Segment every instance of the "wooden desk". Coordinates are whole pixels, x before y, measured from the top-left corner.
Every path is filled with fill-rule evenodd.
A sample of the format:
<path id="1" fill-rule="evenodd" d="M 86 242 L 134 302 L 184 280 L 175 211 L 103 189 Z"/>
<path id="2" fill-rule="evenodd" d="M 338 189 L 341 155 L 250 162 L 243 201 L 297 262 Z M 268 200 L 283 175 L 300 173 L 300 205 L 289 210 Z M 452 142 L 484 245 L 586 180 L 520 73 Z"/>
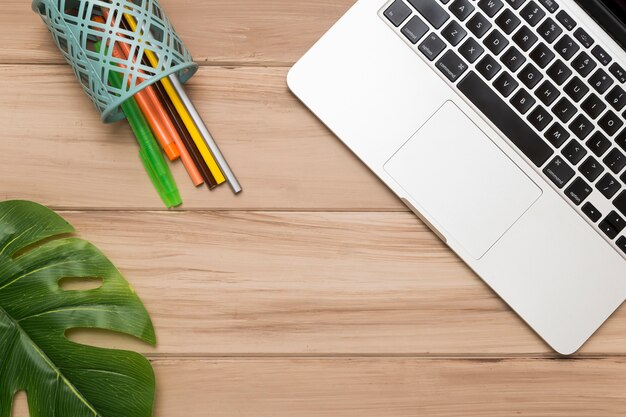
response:
<path id="1" fill-rule="evenodd" d="M 79 340 L 100 345 L 138 349 L 152 359 L 159 383 L 156 417 L 281 416 L 427 417 L 432 416 L 623 416 L 626 407 L 626 313 L 622 308 L 573 360 L 558 358 L 532 331 L 384 188 L 287 90 L 285 79 L 289 67 L 346 11 L 354 0 L 161 0 L 201 67 L 188 89 L 246 190 L 236 198 L 226 186 L 213 192 L 193 189 L 179 163 L 174 169 L 186 206 L 174 212 L 164 211 L 141 166 L 130 131 L 124 124 L 103 127 L 27 0 L 4 0 L 0 17 L 0 199 L 31 199 L 55 208 L 79 229 L 79 235 L 99 245 L 132 283 L 152 313 L 160 344 L 153 351 L 137 342 L 96 333 L 74 335 Z M 17 417 L 27 414 L 20 400 Z"/>

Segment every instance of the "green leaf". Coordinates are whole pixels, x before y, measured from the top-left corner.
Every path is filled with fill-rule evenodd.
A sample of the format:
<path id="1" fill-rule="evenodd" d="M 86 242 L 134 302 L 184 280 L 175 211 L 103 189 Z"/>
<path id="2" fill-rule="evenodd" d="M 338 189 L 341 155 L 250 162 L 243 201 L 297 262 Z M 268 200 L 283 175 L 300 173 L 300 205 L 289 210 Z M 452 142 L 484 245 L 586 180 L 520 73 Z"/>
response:
<path id="1" fill-rule="evenodd" d="M 91 416 L 114 417 L 150 417 L 152 413 L 155 387 L 154 373 L 148 360 L 136 353 L 106 349 L 76 344 L 64 336 L 70 328 L 99 328 L 127 334 L 154 345 L 155 335 L 149 315 L 131 287 L 107 258 L 88 242 L 69 236 L 75 229 L 50 209 L 31 202 L 9 201 L 0 203 L 0 417 L 10 417 L 13 397 L 19 391 L 26 390 L 31 417 L 76 417 Z M 58 283 L 64 278 L 97 278 L 103 280 L 100 288 L 78 291 L 63 290 Z"/>

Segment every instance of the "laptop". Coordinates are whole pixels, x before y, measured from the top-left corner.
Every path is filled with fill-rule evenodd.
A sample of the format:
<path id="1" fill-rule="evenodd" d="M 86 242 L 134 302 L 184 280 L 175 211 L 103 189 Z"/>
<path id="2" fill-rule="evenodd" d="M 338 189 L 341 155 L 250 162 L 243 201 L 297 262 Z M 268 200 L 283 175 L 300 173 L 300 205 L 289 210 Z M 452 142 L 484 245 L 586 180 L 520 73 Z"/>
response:
<path id="1" fill-rule="evenodd" d="M 624 301 L 626 294 L 626 7 L 624 0 L 394 0 L 359 0 L 288 73 L 288 84 L 292 92 L 426 224 L 556 351 L 562 354 L 575 353 Z"/>

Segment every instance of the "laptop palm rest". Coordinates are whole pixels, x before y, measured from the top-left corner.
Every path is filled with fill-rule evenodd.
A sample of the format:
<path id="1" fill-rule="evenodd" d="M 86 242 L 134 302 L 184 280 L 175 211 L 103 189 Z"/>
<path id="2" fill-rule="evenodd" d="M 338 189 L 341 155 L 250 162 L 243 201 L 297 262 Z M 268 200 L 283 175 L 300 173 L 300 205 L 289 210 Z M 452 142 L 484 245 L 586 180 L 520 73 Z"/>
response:
<path id="1" fill-rule="evenodd" d="M 485 254 L 541 196 L 542 190 L 510 159 L 452 102 L 448 101 L 425 123 L 385 165 L 385 170 L 408 194 L 417 205 L 416 209 L 434 221 L 433 225 L 447 238 L 456 240 L 474 259 L 481 259 Z"/>

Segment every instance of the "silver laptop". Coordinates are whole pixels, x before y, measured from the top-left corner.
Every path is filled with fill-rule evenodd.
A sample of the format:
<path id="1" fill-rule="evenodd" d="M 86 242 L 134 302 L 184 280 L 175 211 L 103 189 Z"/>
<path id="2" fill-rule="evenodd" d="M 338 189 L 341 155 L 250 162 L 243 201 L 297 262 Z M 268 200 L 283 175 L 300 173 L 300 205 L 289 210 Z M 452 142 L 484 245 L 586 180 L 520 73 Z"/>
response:
<path id="1" fill-rule="evenodd" d="M 359 0 L 338 23 L 293 67 L 288 76 L 289 88 L 389 187 L 555 350 L 563 354 L 575 353 L 626 298 L 626 50 L 626 5 L 622 0 L 464 0 Z"/>

